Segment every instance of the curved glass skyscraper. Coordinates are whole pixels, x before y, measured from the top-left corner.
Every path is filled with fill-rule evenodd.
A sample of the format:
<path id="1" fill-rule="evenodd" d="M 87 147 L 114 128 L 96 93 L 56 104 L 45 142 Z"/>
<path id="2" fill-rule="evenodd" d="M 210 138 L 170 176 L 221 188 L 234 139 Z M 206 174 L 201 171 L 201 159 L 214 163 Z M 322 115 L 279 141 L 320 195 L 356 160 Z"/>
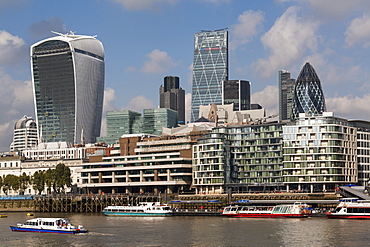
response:
<path id="1" fill-rule="evenodd" d="M 40 41 L 31 46 L 31 61 L 32 77 L 36 118 L 40 138 L 45 142 L 57 142 L 62 141 L 77 144 L 83 141 L 87 143 L 94 142 L 100 134 L 104 89 L 104 75 L 105 71 L 104 58 L 104 49 L 102 43 L 94 37 L 70 33 L 57 36 Z"/>
<path id="2" fill-rule="evenodd" d="M 222 83 L 224 80 L 228 80 L 228 31 L 223 29 L 224 30 L 208 31 L 203 31 L 199 33 L 195 33 L 194 50 L 193 75 L 192 92 L 191 119 L 191 123 L 199 118 L 199 106 L 203 105 L 207 106 L 213 103 L 218 104 L 222 104 Z"/>
<path id="3" fill-rule="evenodd" d="M 321 85 L 320 80 L 311 64 L 307 62 L 302 69 L 297 79 L 294 92 L 293 98 L 292 115 L 292 119 L 297 119 L 300 113 L 305 113 L 313 115 L 316 114 L 320 114 L 326 111 L 325 101 L 324 96 Z"/>

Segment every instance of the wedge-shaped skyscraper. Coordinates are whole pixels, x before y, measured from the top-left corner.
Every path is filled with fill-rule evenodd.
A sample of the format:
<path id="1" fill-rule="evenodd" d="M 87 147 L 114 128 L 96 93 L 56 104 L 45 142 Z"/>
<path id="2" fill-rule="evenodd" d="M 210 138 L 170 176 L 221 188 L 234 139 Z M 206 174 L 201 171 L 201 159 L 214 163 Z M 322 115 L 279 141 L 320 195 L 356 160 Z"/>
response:
<path id="1" fill-rule="evenodd" d="M 203 31 L 199 33 L 195 33 L 194 50 L 193 75 L 192 92 L 191 119 L 191 123 L 199 118 L 199 106 L 203 105 L 206 106 L 213 103 L 218 104 L 222 104 L 222 83 L 224 80 L 228 80 L 228 32 L 225 28 L 221 30 L 211 31 Z"/>
<path id="2" fill-rule="evenodd" d="M 316 114 L 320 114 L 326 111 L 325 101 L 323 91 L 321 85 L 320 80 L 311 64 L 307 62 L 302 69 L 297 79 L 295 87 L 293 99 L 292 114 L 292 119 L 297 119 L 300 113 L 305 113 L 313 115 Z"/>
<path id="3" fill-rule="evenodd" d="M 93 142 L 100 134 L 104 89 L 104 75 L 105 71 L 104 58 L 104 49 L 102 43 L 93 36 L 69 34 L 63 34 L 40 41 L 31 46 L 31 61 L 32 77 L 36 118 L 39 135 L 43 142 L 69 142 L 74 144 L 84 142 L 88 143 Z"/>

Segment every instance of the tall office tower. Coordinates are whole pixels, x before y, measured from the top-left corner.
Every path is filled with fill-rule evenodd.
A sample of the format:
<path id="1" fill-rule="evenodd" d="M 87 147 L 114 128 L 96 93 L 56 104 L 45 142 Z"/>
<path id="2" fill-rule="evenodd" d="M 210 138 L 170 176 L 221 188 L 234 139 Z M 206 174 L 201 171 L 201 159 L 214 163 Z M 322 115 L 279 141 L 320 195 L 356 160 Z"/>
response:
<path id="1" fill-rule="evenodd" d="M 295 79 L 291 78 L 290 79 L 290 74 L 289 72 L 285 70 L 281 70 L 280 72 L 279 70 L 279 119 L 282 120 L 287 120 L 291 119 L 293 98 L 295 83 Z"/>
<path id="2" fill-rule="evenodd" d="M 93 143 L 100 134 L 104 89 L 104 49 L 102 43 L 94 37 L 82 35 L 76 35 L 72 32 L 68 34 L 59 34 L 58 36 L 49 38 L 36 43 L 31 46 L 31 61 L 32 77 L 36 118 L 40 138 L 44 142 L 56 142 L 63 141 L 76 144 L 82 142 Z"/>
<path id="3" fill-rule="evenodd" d="M 326 111 L 325 101 L 323 91 L 321 85 L 320 80 L 311 64 L 307 62 L 302 69 L 297 79 L 294 92 L 293 99 L 292 115 L 292 119 L 297 119 L 300 113 L 306 113 L 312 115 L 316 114 L 320 114 Z"/>
<path id="4" fill-rule="evenodd" d="M 239 80 L 226 80 L 222 82 L 222 105 L 234 103 L 234 111 L 250 110 L 250 83 L 249 81 Z"/>
<path id="5" fill-rule="evenodd" d="M 192 95 L 191 118 L 191 122 L 193 122 L 199 118 L 199 105 L 210 105 L 211 103 L 222 104 L 222 81 L 228 80 L 228 32 L 225 28 L 221 30 L 211 31 L 203 31 L 199 33 L 195 33 L 194 48 L 193 74 Z"/>
<path id="6" fill-rule="evenodd" d="M 13 152 L 21 151 L 29 149 L 29 148 L 37 146 L 38 142 L 37 130 L 37 126 L 35 120 L 31 117 L 29 117 L 25 115 L 21 119 L 17 121 L 14 127 L 14 130 L 13 141 L 10 147 L 10 151 Z"/>
<path id="7" fill-rule="evenodd" d="M 174 110 L 178 112 L 178 122 L 181 124 L 185 124 L 185 91 L 181 88 L 179 86 L 179 77 L 175 76 L 168 76 L 164 77 L 164 86 L 160 86 L 160 108 L 168 108 Z"/>

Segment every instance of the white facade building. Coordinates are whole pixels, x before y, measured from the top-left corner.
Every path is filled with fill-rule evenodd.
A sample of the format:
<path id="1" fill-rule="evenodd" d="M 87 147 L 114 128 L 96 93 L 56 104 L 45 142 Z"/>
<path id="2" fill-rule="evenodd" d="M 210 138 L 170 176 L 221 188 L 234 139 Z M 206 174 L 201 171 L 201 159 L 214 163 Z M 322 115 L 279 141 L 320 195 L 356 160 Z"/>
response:
<path id="1" fill-rule="evenodd" d="M 13 141 L 10 147 L 10 151 L 12 152 L 16 152 L 24 150 L 36 146 L 38 142 L 37 130 L 37 126 L 35 120 L 31 117 L 29 117 L 25 115 L 21 119 L 17 121 L 14 127 L 14 130 Z"/>

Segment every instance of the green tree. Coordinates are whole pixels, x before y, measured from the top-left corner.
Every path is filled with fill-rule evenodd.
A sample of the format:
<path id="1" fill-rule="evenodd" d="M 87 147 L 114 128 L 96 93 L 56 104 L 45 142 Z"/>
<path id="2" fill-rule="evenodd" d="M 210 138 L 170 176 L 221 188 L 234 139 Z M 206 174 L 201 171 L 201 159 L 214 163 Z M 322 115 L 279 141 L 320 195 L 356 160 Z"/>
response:
<path id="1" fill-rule="evenodd" d="M 65 188 L 67 187 L 67 188 L 71 187 L 71 183 L 72 183 L 70 168 L 61 163 L 56 166 L 54 174 L 55 176 L 55 184 L 56 192 L 58 193 L 65 192 Z"/>
<path id="2" fill-rule="evenodd" d="M 44 174 L 45 183 L 47 188 L 48 194 L 51 194 L 51 190 L 53 187 L 53 191 L 56 192 L 56 180 L 55 169 L 53 169 L 53 170 L 49 168 Z"/>
<path id="3" fill-rule="evenodd" d="M 31 177 L 27 175 L 26 174 L 24 171 L 23 173 L 20 177 L 19 179 L 20 187 L 20 192 L 23 194 L 25 194 L 25 191 L 29 186 L 31 182 Z"/>
<path id="4" fill-rule="evenodd" d="M 3 190 L 5 194 L 8 194 L 8 191 L 11 189 L 15 191 L 16 193 L 19 190 L 20 186 L 20 181 L 19 177 L 12 174 L 7 174 L 7 175 L 3 177 Z"/>
<path id="5" fill-rule="evenodd" d="M 10 188 L 9 186 L 10 186 L 9 178 L 6 177 L 6 175 L 3 175 L 2 182 L 2 189 L 4 193 L 4 194 L 8 195 L 8 192 Z"/>
<path id="6" fill-rule="evenodd" d="M 33 189 L 39 192 L 37 193 L 40 194 L 41 194 L 45 187 L 45 180 L 44 171 L 40 170 L 41 171 L 37 171 L 33 174 L 32 179 Z"/>

